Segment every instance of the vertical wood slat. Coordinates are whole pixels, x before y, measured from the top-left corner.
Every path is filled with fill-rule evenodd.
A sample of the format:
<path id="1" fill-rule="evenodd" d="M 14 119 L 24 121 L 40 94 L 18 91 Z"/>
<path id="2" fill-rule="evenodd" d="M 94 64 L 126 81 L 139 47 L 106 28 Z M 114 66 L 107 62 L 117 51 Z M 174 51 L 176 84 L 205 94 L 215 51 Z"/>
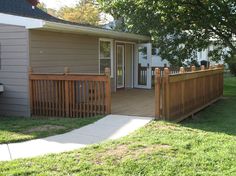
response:
<path id="1" fill-rule="evenodd" d="M 98 112 L 99 114 L 102 113 L 101 110 L 101 84 L 99 80 L 97 83 L 98 85 L 97 89 L 98 87 L 98 95 L 97 95 L 98 97 L 97 104 L 98 102 L 97 107 L 98 105 L 97 109 L 98 107 Z"/>
<path id="2" fill-rule="evenodd" d="M 196 71 L 196 67 L 192 67 L 189 73 L 184 71 L 184 68 L 181 68 L 178 74 L 169 74 L 169 70 L 165 68 L 163 75 L 161 73 L 160 78 L 164 81 L 160 81 L 160 85 L 157 84 L 159 75 L 158 69 L 156 69 L 155 74 L 156 75 L 155 80 L 155 110 L 156 118 L 160 117 L 164 120 L 179 121 L 194 114 L 196 112 L 207 106 L 220 98 L 223 94 L 223 67 L 211 68 L 207 70 L 202 66 L 200 71 Z"/>
<path id="3" fill-rule="evenodd" d="M 80 80 L 79 83 L 78 89 L 79 93 L 79 117 L 82 117 L 82 84 Z"/>
<path id="4" fill-rule="evenodd" d="M 70 74 L 68 68 L 65 68 L 64 74 L 35 74 L 29 71 L 29 75 L 30 103 L 30 111 L 33 116 L 58 117 L 89 117 L 97 115 L 103 115 L 111 113 L 111 98 L 110 75 L 110 70 L 106 68 L 104 75 L 86 75 Z"/>
<path id="5" fill-rule="evenodd" d="M 106 96 L 105 94 L 106 108 L 106 114 L 110 114 L 111 112 L 111 93 L 110 78 L 110 70 L 111 69 L 107 68 L 105 70 L 105 75 L 107 76 L 107 80 L 105 84 Z"/>
<path id="6" fill-rule="evenodd" d="M 164 117 L 168 119 L 165 120 L 168 120 L 170 113 L 170 95 L 169 88 L 170 90 L 169 83 L 169 70 L 170 69 L 166 68 L 164 70 L 164 76 L 163 74 L 164 80 L 164 102 L 163 100 L 164 104 Z"/>
<path id="7" fill-rule="evenodd" d="M 69 113 L 70 109 L 70 107 L 69 104 L 70 102 L 69 97 L 70 99 L 69 92 L 70 94 L 69 85 L 69 81 L 67 80 L 65 80 L 65 92 L 64 90 L 65 94 L 65 109 L 66 117 L 69 117 L 70 115 L 70 111 Z M 68 76 L 69 71 L 68 67 L 65 67 L 64 72 L 65 76 Z"/>
<path id="8" fill-rule="evenodd" d="M 186 113 L 185 112 L 185 81 L 181 81 L 181 106 L 182 114 Z M 179 72 L 180 74 L 184 74 L 185 72 L 185 71 L 184 67 L 181 67 Z"/>
<path id="9" fill-rule="evenodd" d="M 156 68 L 155 71 L 155 117 L 156 119 L 160 119 L 161 117 L 160 118 L 161 112 L 160 112 L 161 110 L 161 104 L 160 106 L 161 102 L 160 100 L 161 84 L 161 73 L 159 68 Z"/>

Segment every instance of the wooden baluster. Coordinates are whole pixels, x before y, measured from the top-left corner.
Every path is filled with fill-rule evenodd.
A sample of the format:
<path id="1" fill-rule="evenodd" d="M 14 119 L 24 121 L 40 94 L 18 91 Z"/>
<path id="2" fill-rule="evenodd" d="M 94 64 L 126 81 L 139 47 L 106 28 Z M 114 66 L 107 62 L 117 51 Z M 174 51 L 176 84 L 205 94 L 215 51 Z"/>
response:
<path id="1" fill-rule="evenodd" d="M 164 78 L 164 104 L 163 108 L 164 112 L 164 120 L 169 120 L 170 116 L 170 94 L 169 89 L 170 91 L 169 84 L 169 75 L 170 73 L 168 68 L 164 68 L 164 76 L 163 74 Z"/>
<path id="2" fill-rule="evenodd" d="M 183 80 L 181 80 L 181 103 L 182 115 L 184 115 L 185 111 L 185 81 Z M 179 72 L 180 74 L 184 74 L 185 72 L 185 71 L 184 67 L 180 67 L 180 71 Z"/>
<path id="3" fill-rule="evenodd" d="M 82 101 L 83 103 L 82 96 L 82 87 L 83 89 L 82 81 L 79 81 L 78 90 L 79 88 L 79 117 L 82 117 L 83 115 L 82 108 L 83 110 Z"/>
<path id="4" fill-rule="evenodd" d="M 94 102 L 94 110 L 95 114 L 93 115 L 97 116 L 97 101 L 98 97 L 97 92 L 97 81 L 94 81 L 94 90 L 95 90 L 94 94 L 95 92 L 94 99 L 95 97 Z"/>
<path id="5" fill-rule="evenodd" d="M 67 77 L 69 73 L 69 68 L 67 67 L 64 68 L 65 83 L 65 87 L 64 91 L 65 97 L 65 109 L 66 117 L 69 117 L 70 113 L 70 106 L 69 102 L 70 104 L 69 99 L 69 80 L 68 82 Z"/>
<path id="6" fill-rule="evenodd" d="M 160 101 L 161 97 L 160 95 L 161 93 L 161 73 L 159 68 L 156 68 L 155 71 L 155 117 L 156 119 L 160 119 L 161 117 L 161 99 Z"/>
<path id="7" fill-rule="evenodd" d="M 98 95 L 98 101 L 97 99 L 98 105 L 98 114 L 101 115 L 102 114 L 101 105 L 101 83 L 99 80 L 97 84 L 98 84 L 98 90 L 97 95 L 98 93 L 97 97 Z"/>
<path id="8" fill-rule="evenodd" d="M 197 106 L 197 78 L 194 78 L 193 85 L 193 96 L 194 106 L 192 107 L 196 108 Z M 191 71 L 192 73 L 196 72 L 196 67 L 194 66 L 191 67 Z M 192 118 L 194 115 L 195 114 L 192 114 Z"/>
<path id="9" fill-rule="evenodd" d="M 206 99 L 206 89 L 205 91 L 206 83 L 206 77 L 203 77 L 201 78 L 203 82 L 202 86 L 203 86 L 202 90 L 203 94 L 203 102 L 205 105 Z M 205 71 L 205 66 L 203 65 L 202 64 L 201 69 L 202 72 Z"/>

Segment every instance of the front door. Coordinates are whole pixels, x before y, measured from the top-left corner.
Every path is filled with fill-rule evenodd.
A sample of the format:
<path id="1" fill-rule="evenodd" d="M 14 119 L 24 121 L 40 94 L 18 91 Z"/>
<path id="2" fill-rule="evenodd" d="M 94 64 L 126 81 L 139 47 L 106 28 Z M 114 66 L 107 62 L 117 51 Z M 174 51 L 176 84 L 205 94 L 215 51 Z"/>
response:
<path id="1" fill-rule="evenodd" d="M 139 88 L 150 89 L 151 89 L 151 56 L 152 44 L 150 43 L 146 44 L 138 44 L 136 50 L 135 67 L 135 87 Z"/>
<path id="2" fill-rule="evenodd" d="M 124 45 L 117 45 L 116 53 L 117 55 L 117 65 L 116 63 L 117 67 L 117 88 L 124 88 L 125 84 L 125 70 L 124 66 L 125 62 L 125 50 Z"/>

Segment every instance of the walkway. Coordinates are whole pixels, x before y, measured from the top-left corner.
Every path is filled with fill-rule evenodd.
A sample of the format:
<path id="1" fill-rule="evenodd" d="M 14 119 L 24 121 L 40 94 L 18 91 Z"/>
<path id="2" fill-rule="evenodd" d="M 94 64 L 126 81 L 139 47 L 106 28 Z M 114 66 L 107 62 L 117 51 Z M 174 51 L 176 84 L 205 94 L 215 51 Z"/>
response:
<path id="1" fill-rule="evenodd" d="M 52 136 L 50 137 L 23 142 L 10 144 L 6 144 L 0 145 L 0 161 L 7 161 L 15 159 L 23 158 L 27 158 L 39 156 L 47 154 L 64 152 L 73 150 L 81 148 L 86 146 L 90 144 L 94 144 L 102 142 L 106 140 L 113 139 L 117 139 L 121 137 L 125 136 L 138 129 L 142 127 L 152 120 L 152 118 L 146 117 L 125 116 L 117 115 L 110 115 L 94 123 L 61 135 Z"/>

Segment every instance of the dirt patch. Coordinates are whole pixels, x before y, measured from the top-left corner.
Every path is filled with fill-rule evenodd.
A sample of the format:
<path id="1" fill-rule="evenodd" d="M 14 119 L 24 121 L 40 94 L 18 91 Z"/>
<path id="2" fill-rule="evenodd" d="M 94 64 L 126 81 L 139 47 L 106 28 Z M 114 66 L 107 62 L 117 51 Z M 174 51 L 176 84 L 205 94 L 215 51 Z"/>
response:
<path id="1" fill-rule="evenodd" d="M 114 156 L 119 158 L 123 156 L 127 153 L 128 153 L 129 149 L 128 150 L 128 146 L 125 145 L 121 145 L 117 147 L 116 148 L 107 150 L 105 153 L 105 155 L 110 156 Z"/>
<path id="2" fill-rule="evenodd" d="M 27 130 L 23 132 L 28 133 L 39 132 L 50 131 L 54 131 L 67 129 L 63 126 L 51 125 L 43 125 L 41 126 L 35 127 Z"/>
<path id="3" fill-rule="evenodd" d="M 145 154 L 151 154 L 156 151 L 159 150 L 164 149 L 168 149 L 171 147 L 168 145 L 155 144 L 157 145 L 153 145 L 138 149 L 139 150 L 135 150 L 132 154 L 133 159 L 134 158 L 138 158 L 140 155 Z"/>
<path id="4" fill-rule="evenodd" d="M 122 159 L 123 158 L 129 157 L 135 159 L 137 159 L 140 155 L 145 154 L 151 154 L 155 151 L 157 151 L 163 149 L 169 149 L 170 147 L 169 145 L 155 144 L 156 145 L 145 146 L 141 146 L 135 149 L 129 149 L 127 145 L 120 145 L 115 148 L 109 149 L 96 155 L 94 162 L 97 164 L 103 164 L 106 160 L 107 158 L 111 158 L 111 157 L 115 159 L 114 161 L 118 161 Z"/>
<path id="5" fill-rule="evenodd" d="M 165 125 L 156 125 L 156 128 L 162 130 L 176 130 L 177 128 L 175 126 Z"/>

